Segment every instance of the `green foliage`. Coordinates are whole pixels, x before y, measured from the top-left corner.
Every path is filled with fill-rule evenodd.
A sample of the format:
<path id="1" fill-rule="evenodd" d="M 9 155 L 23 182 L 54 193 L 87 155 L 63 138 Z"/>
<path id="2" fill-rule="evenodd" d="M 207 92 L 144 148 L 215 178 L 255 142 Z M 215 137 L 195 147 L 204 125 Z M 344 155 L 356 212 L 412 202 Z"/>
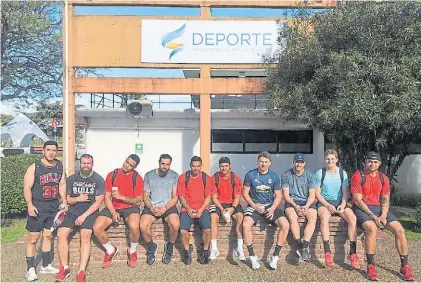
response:
<path id="1" fill-rule="evenodd" d="M 3 126 L 10 122 L 12 119 L 13 121 L 13 117 L 12 115 L 0 114 L 0 125 Z"/>
<path id="2" fill-rule="evenodd" d="M 20 237 L 24 236 L 27 232 L 25 228 L 26 223 L 26 219 L 15 219 L 10 227 L 1 227 L 1 242 L 3 243 L 7 243 L 16 242 Z"/>
<path id="3" fill-rule="evenodd" d="M 419 201 L 416 211 L 416 230 L 417 232 L 421 233 L 421 201 Z"/>
<path id="4" fill-rule="evenodd" d="M 16 156 L 5 157 L 1 158 L 1 217 L 25 213 L 26 209 L 26 203 L 23 197 L 23 178 L 28 166 L 30 165 L 40 158 L 40 156 L 34 155 L 14 155 Z"/>
<path id="5" fill-rule="evenodd" d="M 284 48 L 272 58 L 268 58 L 267 62 L 278 63 L 276 68 L 269 69 L 266 84 L 266 90 L 271 96 L 272 112 L 287 120 L 298 120 L 325 133 L 333 143 L 339 147 L 341 164 L 350 172 L 360 168 L 366 152 L 370 150 L 378 150 L 383 158 L 383 170 L 392 180 L 405 157 L 409 154 L 408 147 L 420 138 L 421 130 L 421 63 L 421 3 L 411 2 L 387 2 L 377 3 L 373 1 L 359 2 L 348 1 L 345 5 L 339 6 L 328 13 L 306 16 L 306 9 L 295 23 L 282 30 L 279 37 Z"/>
<path id="6" fill-rule="evenodd" d="M 418 196 L 414 195 L 407 195 L 399 193 L 399 190 L 395 190 L 395 194 L 391 197 L 391 205 L 403 207 L 416 208 L 421 202 L 421 195 Z"/>

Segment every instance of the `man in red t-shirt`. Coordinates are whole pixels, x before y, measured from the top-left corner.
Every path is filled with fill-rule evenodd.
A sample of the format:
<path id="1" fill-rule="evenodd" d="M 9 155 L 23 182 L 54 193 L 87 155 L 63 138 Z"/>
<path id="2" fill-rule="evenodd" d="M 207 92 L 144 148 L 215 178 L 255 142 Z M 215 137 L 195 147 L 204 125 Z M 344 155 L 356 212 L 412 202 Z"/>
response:
<path id="1" fill-rule="evenodd" d="M 374 254 L 376 250 L 376 237 L 378 229 L 386 228 L 394 234 L 397 248 L 401 261 L 400 275 L 407 281 L 415 281 L 414 276 L 408 264 L 408 243 L 402 226 L 396 217 L 389 212 L 390 196 L 390 183 L 388 177 L 378 170 L 381 163 L 381 155 L 375 152 L 370 152 L 366 158 L 366 164 L 365 168 L 354 173 L 351 179 L 351 192 L 353 196 L 353 210 L 357 218 L 357 222 L 365 231 L 365 244 L 364 244 L 367 260 L 367 279 L 378 281 L 378 275 L 374 263 Z"/>
<path id="2" fill-rule="evenodd" d="M 190 167 L 192 169 L 179 176 L 177 187 L 177 194 L 182 205 L 180 216 L 180 229 L 183 247 L 185 251 L 184 256 L 184 262 L 186 265 L 190 265 L 192 261 L 192 245 L 189 244 L 189 230 L 194 221 L 199 226 L 202 231 L 203 246 L 203 250 L 200 252 L 198 260 L 200 264 L 207 264 L 209 261 L 209 247 L 211 235 L 211 229 L 208 207 L 210 203 L 212 194 L 214 193 L 214 186 L 210 177 L 205 173 L 201 171 L 202 159 L 197 156 L 191 158 Z"/>
<path id="3" fill-rule="evenodd" d="M 216 193 L 212 195 L 212 204 L 209 209 L 211 221 L 211 250 L 209 259 L 213 260 L 217 258 L 219 254 L 217 243 L 218 221 L 221 215 L 228 223 L 232 217 L 236 222 L 237 249 L 233 251 L 240 260 L 246 260 L 243 249 L 242 223 L 244 216 L 244 212 L 242 207 L 239 203 L 241 194 L 242 184 L 240 177 L 232 172 L 231 169 L 230 159 L 227 157 L 221 157 L 219 160 L 219 165 L 220 171 L 213 175 L 212 180 L 216 188 Z"/>
<path id="4" fill-rule="evenodd" d="M 140 230 L 139 226 L 140 220 L 140 210 L 139 206 L 142 202 L 144 187 L 144 182 L 142 177 L 134 170 L 140 162 L 139 157 L 135 154 L 131 154 L 125 161 L 121 169 L 116 169 L 107 175 L 105 183 L 106 190 L 105 199 L 106 208 L 101 211 L 95 222 L 93 229 L 95 235 L 106 251 L 103 264 L 103 269 L 111 266 L 113 260 L 119 251 L 118 248 L 113 246 L 109 240 L 106 230 L 113 222 L 119 222 L 122 217 L 130 230 L 129 235 L 131 243 L 130 247 L 127 252 L 128 256 L 127 264 L 131 267 L 137 266 L 137 254 L 136 250 L 140 235 Z"/>

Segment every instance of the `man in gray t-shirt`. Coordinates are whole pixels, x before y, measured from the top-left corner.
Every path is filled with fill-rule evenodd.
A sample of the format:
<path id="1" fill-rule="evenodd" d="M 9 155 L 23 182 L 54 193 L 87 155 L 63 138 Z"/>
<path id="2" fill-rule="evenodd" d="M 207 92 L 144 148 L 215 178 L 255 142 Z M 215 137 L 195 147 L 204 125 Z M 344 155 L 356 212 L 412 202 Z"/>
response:
<path id="1" fill-rule="evenodd" d="M 159 218 L 166 222 L 170 228 L 170 235 L 169 242 L 165 243 L 164 250 L 164 254 L 162 260 L 164 264 L 168 264 L 171 260 L 174 244 L 178 237 L 178 233 L 180 224 L 179 215 L 176 206 L 178 199 L 176 192 L 179 174 L 170 169 L 172 158 L 169 154 L 162 154 L 159 159 L 159 168 L 150 171 L 145 175 L 144 182 L 144 206 L 140 221 L 140 229 L 147 246 L 147 264 L 152 265 L 156 259 L 157 244 L 153 242 L 151 228 L 152 224 Z"/>
<path id="2" fill-rule="evenodd" d="M 315 193 L 318 186 L 315 176 L 312 172 L 304 169 L 306 164 L 305 156 L 302 154 L 295 154 L 293 162 L 293 168 L 286 171 L 281 178 L 281 187 L 286 202 L 285 205 L 285 214 L 290 223 L 290 229 L 297 244 L 297 254 L 302 260 L 307 261 L 311 260 L 311 255 L 309 253 L 309 242 L 314 232 L 317 218 L 316 204 L 314 203 L 315 199 Z M 304 235 L 301 242 L 300 229 L 298 222 L 298 217 L 305 217 L 307 218 L 307 223 L 304 231 Z"/>

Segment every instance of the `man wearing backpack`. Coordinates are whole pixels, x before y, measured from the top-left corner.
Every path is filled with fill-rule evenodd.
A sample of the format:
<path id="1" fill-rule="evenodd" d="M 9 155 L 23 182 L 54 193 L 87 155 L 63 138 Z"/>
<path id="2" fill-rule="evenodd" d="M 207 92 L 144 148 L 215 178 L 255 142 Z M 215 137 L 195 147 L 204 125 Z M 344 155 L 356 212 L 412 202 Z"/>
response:
<path id="1" fill-rule="evenodd" d="M 351 191 L 353 198 L 353 209 L 357 218 L 357 222 L 365 231 L 365 241 L 364 245 L 367 259 L 367 279 L 375 281 L 379 279 L 374 263 L 374 256 L 376 249 L 376 237 L 378 229 L 386 228 L 394 234 L 396 246 L 401 259 L 401 267 L 399 273 L 405 281 L 415 281 L 415 278 L 408 264 L 408 245 L 404 229 L 396 217 L 389 212 L 390 198 L 390 182 L 387 176 L 380 172 L 381 158 L 380 154 L 376 152 L 369 152 L 365 161 L 365 168 L 354 173 L 351 179 Z"/>
<path id="2" fill-rule="evenodd" d="M 348 224 L 348 237 L 350 241 L 350 251 L 346 259 L 351 263 L 352 268 L 356 269 L 360 269 L 359 260 L 356 251 L 357 228 L 356 227 L 356 217 L 351 209 L 347 205 L 347 200 L 350 195 L 349 190 L 348 174 L 341 168 L 337 167 L 338 155 L 336 151 L 332 149 L 328 149 L 325 153 L 325 166 L 316 172 L 316 180 L 319 187 L 316 189 L 317 209 L 320 220 L 320 228 L 323 241 L 325 257 L 325 265 L 328 267 L 334 267 L 333 257 L 331 253 L 329 241 L 330 235 L 329 226 L 329 222 L 332 214 L 336 214 L 343 218 Z"/>
<path id="3" fill-rule="evenodd" d="M 240 177 L 232 172 L 231 169 L 230 159 L 227 157 L 221 157 L 219 160 L 219 165 L 220 171 L 215 173 L 212 178 L 214 185 L 215 183 L 216 193 L 212 197 L 213 204 L 210 206 L 211 230 L 211 245 L 210 260 L 216 259 L 219 254 L 217 246 L 218 219 L 223 216 L 228 223 L 231 217 L 236 221 L 237 248 L 234 252 L 237 257 L 241 260 L 245 260 L 243 248 L 242 223 L 244 214 L 242 206 L 239 204 L 241 195 L 242 183 Z"/>
<path id="4" fill-rule="evenodd" d="M 106 229 L 114 223 L 112 222 L 118 222 L 123 218 L 129 229 L 130 247 L 127 251 L 128 256 L 127 265 L 134 268 L 137 264 L 137 254 L 136 250 L 140 235 L 139 225 L 140 219 L 140 211 L 139 207 L 143 198 L 144 182 L 142 177 L 134 170 L 140 162 L 139 157 L 135 154 L 131 154 L 125 161 L 121 169 L 115 169 L 107 175 L 105 183 L 106 190 L 105 199 L 106 208 L 102 210 L 96 220 L 93 228 L 95 236 L 105 249 L 105 255 L 103 265 L 103 269 L 111 266 L 114 259 L 120 250 L 111 244 Z"/>
<path id="5" fill-rule="evenodd" d="M 184 250 L 184 263 L 189 266 L 192 262 L 192 251 L 193 247 L 189 243 L 190 236 L 189 232 L 191 225 L 195 222 L 199 226 L 202 231 L 203 249 L 200 251 L 198 261 L 202 264 L 207 264 L 209 261 L 209 248 L 211 236 L 211 228 L 209 212 L 208 210 L 212 194 L 214 194 L 214 186 L 211 179 L 206 173 L 201 171 L 202 159 L 197 156 L 191 157 L 190 168 L 192 169 L 180 175 L 177 186 L 177 194 L 182 205 L 180 216 L 180 230 L 182 243 Z"/>

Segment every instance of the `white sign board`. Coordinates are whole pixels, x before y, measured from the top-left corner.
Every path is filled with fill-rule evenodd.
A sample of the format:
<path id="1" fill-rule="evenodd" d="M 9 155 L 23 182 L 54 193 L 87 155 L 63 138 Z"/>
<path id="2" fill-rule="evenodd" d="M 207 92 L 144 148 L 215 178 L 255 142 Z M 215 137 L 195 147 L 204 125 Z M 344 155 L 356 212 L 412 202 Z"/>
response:
<path id="1" fill-rule="evenodd" d="M 241 21 L 169 20 L 142 20 L 142 28 L 141 61 L 145 63 L 262 63 L 263 55 L 272 55 L 278 48 L 277 40 L 278 34 L 278 28 L 284 26 L 287 22 L 283 22 L 279 25 L 274 21 Z"/>

